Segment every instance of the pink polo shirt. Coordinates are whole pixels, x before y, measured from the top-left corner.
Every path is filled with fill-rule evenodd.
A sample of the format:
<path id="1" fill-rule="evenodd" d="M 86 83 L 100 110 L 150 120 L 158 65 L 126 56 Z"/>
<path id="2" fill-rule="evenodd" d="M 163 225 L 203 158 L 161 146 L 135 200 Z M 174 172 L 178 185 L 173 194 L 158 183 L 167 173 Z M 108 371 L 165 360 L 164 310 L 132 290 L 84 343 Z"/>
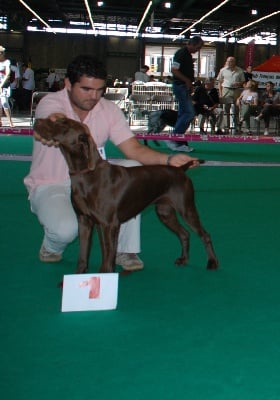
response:
<path id="1" fill-rule="evenodd" d="M 109 100 L 102 98 L 97 104 L 88 114 L 84 122 L 89 128 L 97 147 L 102 147 L 109 138 L 116 146 L 128 139 L 134 136 L 122 112 L 118 106 Z M 52 184 L 64 182 L 69 178 L 68 168 L 64 158 L 59 148 L 53 147 L 49 147 L 34 139 L 33 147 L 32 162 L 29 174 L 24 179 L 24 184 L 30 194 L 37 186 L 47 184 Z M 48 94 L 41 99 L 36 109 L 35 118 L 46 118 L 53 113 L 63 113 L 69 118 L 79 121 L 79 118 L 73 110 L 68 95 L 67 90 L 64 89 L 60 91 Z"/>

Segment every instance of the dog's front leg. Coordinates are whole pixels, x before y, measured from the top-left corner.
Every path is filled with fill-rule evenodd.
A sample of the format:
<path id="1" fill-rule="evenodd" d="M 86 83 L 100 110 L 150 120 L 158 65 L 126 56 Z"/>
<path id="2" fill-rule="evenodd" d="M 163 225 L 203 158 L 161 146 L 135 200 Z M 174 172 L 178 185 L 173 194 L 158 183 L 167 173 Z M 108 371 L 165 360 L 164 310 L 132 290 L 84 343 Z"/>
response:
<path id="1" fill-rule="evenodd" d="M 88 261 L 90 252 L 91 244 L 91 239 L 94 226 L 94 224 L 92 220 L 86 216 L 82 215 L 79 215 L 78 218 L 79 240 L 79 247 L 80 245 L 79 254 L 78 264 L 77 268 L 76 273 L 85 273 L 88 269 Z"/>
<path id="2" fill-rule="evenodd" d="M 98 272 L 103 273 L 114 272 L 115 268 L 115 259 L 117 250 L 118 238 L 120 227 L 120 225 L 109 225 L 98 225 L 98 231 L 100 242 L 102 254 L 102 263 Z"/>

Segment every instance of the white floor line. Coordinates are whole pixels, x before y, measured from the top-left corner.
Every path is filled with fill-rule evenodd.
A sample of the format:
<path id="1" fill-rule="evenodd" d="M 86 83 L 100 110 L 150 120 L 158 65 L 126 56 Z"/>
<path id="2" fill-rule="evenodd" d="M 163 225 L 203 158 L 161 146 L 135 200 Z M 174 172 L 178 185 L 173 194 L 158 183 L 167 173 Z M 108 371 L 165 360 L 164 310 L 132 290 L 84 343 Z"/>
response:
<path id="1" fill-rule="evenodd" d="M 209 160 L 205 160 L 203 164 L 202 163 L 201 166 L 212 167 L 227 166 L 225 167 L 280 167 L 280 163 L 262 162 L 245 162 L 223 161 Z M 32 159 L 32 155 L 22 154 L 0 154 L 0 160 L 9 161 L 31 161 Z"/>
<path id="2" fill-rule="evenodd" d="M 244 162 L 224 161 L 220 161 L 208 160 L 210 161 L 205 160 L 203 164 L 200 165 L 202 166 L 206 166 L 217 167 L 221 166 L 232 167 L 280 167 L 280 163 L 262 162 Z"/>

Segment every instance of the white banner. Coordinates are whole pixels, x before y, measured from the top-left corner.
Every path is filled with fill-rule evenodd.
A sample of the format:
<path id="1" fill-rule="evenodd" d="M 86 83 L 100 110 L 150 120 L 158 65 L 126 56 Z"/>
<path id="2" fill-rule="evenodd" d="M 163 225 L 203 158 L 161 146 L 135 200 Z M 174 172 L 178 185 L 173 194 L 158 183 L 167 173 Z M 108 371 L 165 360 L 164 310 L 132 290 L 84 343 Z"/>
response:
<path id="1" fill-rule="evenodd" d="M 264 88 L 266 83 L 269 81 L 273 82 L 275 85 L 275 89 L 279 88 L 280 86 L 280 71 L 278 72 L 269 72 L 257 71 L 253 71 L 253 79 L 259 82 L 259 88 Z"/>

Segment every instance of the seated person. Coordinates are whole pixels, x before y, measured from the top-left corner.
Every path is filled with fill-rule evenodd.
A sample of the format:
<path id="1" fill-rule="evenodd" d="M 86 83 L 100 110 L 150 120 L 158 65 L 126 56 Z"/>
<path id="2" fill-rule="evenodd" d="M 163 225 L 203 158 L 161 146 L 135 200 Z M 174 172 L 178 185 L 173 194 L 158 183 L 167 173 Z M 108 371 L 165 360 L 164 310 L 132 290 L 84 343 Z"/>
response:
<path id="1" fill-rule="evenodd" d="M 264 135 L 268 135 L 269 133 L 269 129 L 270 117 L 273 116 L 279 116 L 280 114 L 280 92 L 276 92 L 274 89 L 274 83 L 270 81 L 266 83 L 266 87 L 265 91 L 261 97 L 261 102 L 262 108 L 259 115 L 255 118 L 258 121 L 262 119 L 264 120 L 265 126 Z"/>
<path id="2" fill-rule="evenodd" d="M 253 80 L 248 80 L 245 85 L 241 95 L 237 98 L 236 103 L 240 111 L 239 131 L 241 131 L 242 125 L 244 121 L 246 126 L 245 133 L 247 134 L 251 134 L 250 127 L 250 115 L 256 115 L 257 111 L 258 102 L 259 99 L 257 90 L 258 88 L 258 83 Z"/>
<path id="3" fill-rule="evenodd" d="M 219 105 L 219 95 L 218 91 L 214 86 L 215 79 L 209 78 L 205 80 L 204 84 L 197 86 L 196 87 L 192 97 L 196 115 L 202 115 L 200 123 L 200 133 L 205 134 L 204 125 L 205 121 L 209 120 L 211 127 L 211 133 L 214 133 L 216 124 L 218 125 L 218 131 L 221 131 L 220 127 L 221 119 L 217 109 Z"/>

